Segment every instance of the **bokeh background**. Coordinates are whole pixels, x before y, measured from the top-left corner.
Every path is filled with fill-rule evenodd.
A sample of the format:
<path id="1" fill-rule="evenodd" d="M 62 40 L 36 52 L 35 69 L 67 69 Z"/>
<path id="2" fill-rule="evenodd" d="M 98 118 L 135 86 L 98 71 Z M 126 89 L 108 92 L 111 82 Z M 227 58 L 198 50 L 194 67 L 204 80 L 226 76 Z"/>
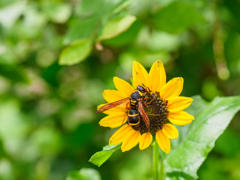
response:
<path id="1" fill-rule="evenodd" d="M 231 96 L 240 94 L 240 0 L 184 0 L 178 1 L 170 0 L 42 0 L 0 0 L 0 179 L 7 180 L 65 180 L 69 172 L 79 170 L 83 168 L 93 168 L 99 171 L 103 180 L 139 180 L 152 179 L 152 148 L 142 151 L 137 148 L 124 153 L 119 150 L 105 163 L 99 168 L 88 162 L 90 157 L 108 143 L 108 139 L 115 130 L 98 126 L 99 120 L 105 116 L 101 114 L 96 114 L 96 106 L 105 102 L 102 96 L 103 89 L 115 89 L 112 80 L 114 75 L 130 82 L 132 63 L 135 59 L 149 69 L 154 61 L 160 60 L 164 63 L 168 80 L 174 77 L 183 77 L 185 81 L 184 88 L 182 95 L 191 96 L 199 94 L 206 100 L 210 101 L 217 96 Z M 217 141 L 215 147 L 198 171 L 199 179 L 240 180 L 240 114 L 238 113 L 232 121 L 227 129 Z M 76 62 L 71 62 L 71 56 L 65 55 L 62 50 L 72 43 L 86 38 L 91 39 L 90 49 L 86 56 Z M 117 18 L 125 17 L 130 15 L 135 16 L 137 20 L 125 27 L 124 21 L 119 28 L 124 28 L 121 32 L 108 38 L 99 40 L 106 24 Z M 58 62 L 61 54 L 64 62 L 70 61 L 71 67 Z"/>

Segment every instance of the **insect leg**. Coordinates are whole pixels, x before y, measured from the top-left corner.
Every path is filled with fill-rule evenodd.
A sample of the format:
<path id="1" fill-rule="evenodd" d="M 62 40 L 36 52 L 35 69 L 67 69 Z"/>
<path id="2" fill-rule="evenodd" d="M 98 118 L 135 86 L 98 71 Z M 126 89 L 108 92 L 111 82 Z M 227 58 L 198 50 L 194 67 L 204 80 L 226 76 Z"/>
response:
<path id="1" fill-rule="evenodd" d="M 154 98 L 149 102 L 145 104 L 151 104 L 152 102 L 155 98 L 155 95 Z"/>

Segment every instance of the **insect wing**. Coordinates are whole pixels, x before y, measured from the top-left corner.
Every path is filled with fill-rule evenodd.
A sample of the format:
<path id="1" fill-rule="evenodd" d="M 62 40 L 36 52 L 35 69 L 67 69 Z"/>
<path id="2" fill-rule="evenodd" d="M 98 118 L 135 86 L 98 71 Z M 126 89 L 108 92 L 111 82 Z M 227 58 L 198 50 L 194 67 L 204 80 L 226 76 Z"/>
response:
<path id="1" fill-rule="evenodd" d="M 141 115 L 143 118 L 144 122 L 148 129 L 150 129 L 150 121 L 147 115 L 147 114 L 144 109 L 143 105 L 141 101 L 139 101 L 138 104 L 138 110 Z"/>
<path id="2" fill-rule="evenodd" d="M 124 99 L 121 99 L 121 100 L 106 104 L 102 106 L 97 110 L 97 114 L 100 113 L 104 112 L 105 111 L 115 107 L 128 101 L 129 99 L 129 97 L 128 97 Z"/>

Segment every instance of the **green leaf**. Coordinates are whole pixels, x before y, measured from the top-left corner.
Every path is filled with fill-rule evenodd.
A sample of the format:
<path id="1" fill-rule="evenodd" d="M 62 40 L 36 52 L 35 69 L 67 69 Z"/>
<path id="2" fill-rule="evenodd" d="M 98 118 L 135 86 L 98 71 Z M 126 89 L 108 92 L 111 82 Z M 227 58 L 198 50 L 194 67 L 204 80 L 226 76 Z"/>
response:
<path id="1" fill-rule="evenodd" d="M 186 136 L 176 148 L 170 152 L 164 162 L 167 174 L 170 179 L 174 177 L 182 178 L 187 179 L 196 179 L 197 175 L 196 173 L 198 169 L 214 146 L 216 139 L 221 135 L 228 125 L 236 112 L 240 110 L 240 96 L 236 96 L 234 97 L 221 97 L 215 98 L 212 102 L 207 105 L 205 102 L 200 99 L 195 99 L 192 104 L 193 108 L 202 107 L 196 112 L 195 119 L 191 124 L 188 131 Z"/>
<path id="2" fill-rule="evenodd" d="M 125 0 L 113 0 L 115 1 L 103 0 L 99 1 L 93 0 L 82 0 L 78 7 L 76 7 L 75 11 L 77 15 L 77 16 L 70 19 L 70 26 L 64 38 L 64 44 L 68 44 L 75 40 L 85 38 L 91 38 L 89 37 L 95 38 L 99 32 L 98 32 L 100 28 L 101 30 L 102 24 L 102 22 L 106 22 L 112 15 L 115 8 L 120 7 L 124 1 Z"/>
<path id="3" fill-rule="evenodd" d="M 113 153 L 114 152 L 120 148 L 121 146 L 121 144 L 117 144 L 119 145 L 108 145 L 104 147 L 103 146 L 103 150 L 95 153 L 96 154 L 92 155 L 89 161 L 90 162 L 100 167 L 104 162 L 108 160 Z"/>
<path id="4" fill-rule="evenodd" d="M 190 107 L 188 107 L 185 111 L 194 116 L 195 117 L 197 117 L 200 112 L 205 108 L 206 108 L 209 103 L 202 99 L 201 96 L 197 95 L 192 97 L 194 101 L 193 102 Z M 174 140 L 172 143 L 172 150 L 179 145 L 182 141 L 186 139 L 188 134 L 189 129 L 195 122 L 194 120 L 193 122 L 187 125 L 183 126 L 177 126 L 179 132 L 179 136 L 178 139 Z"/>
<path id="5" fill-rule="evenodd" d="M 117 18 L 116 18 L 107 23 L 103 29 L 101 34 L 97 41 L 100 41 L 106 39 L 110 39 L 117 36 L 128 29 L 136 20 L 136 17 L 131 15 L 128 15 L 123 17 Z"/>
<path id="6" fill-rule="evenodd" d="M 67 47 L 61 52 L 59 62 L 60 65 L 71 65 L 76 64 L 82 61 L 90 54 L 92 47 L 92 43 L 90 39 L 84 39 L 75 42 L 69 46 Z"/>
<path id="7" fill-rule="evenodd" d="M 76 40 L 88 38 L 90 38 L 93 33 L 95 28 L 96 28 L 96 24 L 99 18 L 100 17 L 93 17 L 87 18 L 83 18 L 79 19 L 78 17 L 72 18 L 71 17 L 69 28 L 67 31 L 66 35 L 64 37 L 63 44 L 66 45 L 71 43 Z"/>
<path id="8" fill-rule="evenodd" d="M 83 168 L 79 171 L 73 171 L 69 173 L 66 179 L 67 180 L 101 180 L 101 177 L 98 171 L 94 169 L 90 168 Z"/>
<path id="9" fill-rule="evenodd" d="M 45 1 L 43 4 L 43 9 L 48 17 L 50 17 L 48 18 L 54 22 L 59 23 L 65 23 L 67 21 L 71 14 L 71 5 L 68 3 L 59 2 Z"/>
<path id="10" fill-rule="evenodd" d="M 136 37 L 138 33 L 142 26 L 142 23 L 140 21 L 136 20 L 131 26 L 131 27 L 122 33 L 118 35 L 117 36 L 110 39 L 106 39 L 101 42 L 103 44 L 105 44 L 112 47 L 118 47 L 125 46 L 133 41 Z"/>
<path id="11" fill-rule="evenodd" d="M 177 1 L 172 3 L 166 7 L 162 9 L 154 15 L 153 20 L 154 24 L 157 29 L 171 33 L 179 33 L 184 31 L 191 26 L 197 23 L 205 21 L 202 15 L 195 7 L 190 4 L 188 4 L 181 2 L 177 2 Z"/>
<path id="12" fill-rule="evenodd" d="M 113 0 L 115 1 L 103 0 L 99 1 L 93 0 L 82 0 L 78 7 L 76 8 L 76 12 L 78 16 L 83 17 L 93 17 L 93 16 L 101 18 L 110 17 L 113 13 L 114 9 L 122 5 L 125 1 L 126 0 Z"/>
<path id="13" fill-rule="evenodd" d="M 201 96 L 197 95 L 192 97 L 194 101 L 189 108 L 186 109 L 187 112 L 196 117 L 204 108 L 206 108 L 209 103 L 210 102 L 208 102 L 201 98 Z"/>

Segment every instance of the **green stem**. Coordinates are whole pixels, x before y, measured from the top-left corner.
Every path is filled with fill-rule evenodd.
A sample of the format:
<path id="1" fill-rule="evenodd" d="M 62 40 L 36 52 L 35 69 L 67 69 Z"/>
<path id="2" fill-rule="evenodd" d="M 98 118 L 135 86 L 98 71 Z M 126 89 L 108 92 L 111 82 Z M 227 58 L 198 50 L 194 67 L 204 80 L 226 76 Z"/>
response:
<path id="1" fill-rule="evenodd" d="M 160 168 L 160 178 L 158 179 L 162 180 L 165 180 L 165 174 L 164 170 L 163 157 L 161 157 L 160 160 L 160 165 L 161 163 Z"/>
<path id="2" fill-rule="evenodd" d="M 164 168 L 163 160 L 162 156 L 160 159 L 159 152 L 159 147 L 156 141 L 153 144 L 153 179 L 156 180 L 163 180 L 165 179 Z M 159 165 L 160 163 L 160 167 L 159 169 Z"/>
<path id="3" fill-rule="evenodd" d="M 155 180 L 159 180 L 159 148 L 157 143 L 156 140 L 153 144 L 153 179 Z"/>

